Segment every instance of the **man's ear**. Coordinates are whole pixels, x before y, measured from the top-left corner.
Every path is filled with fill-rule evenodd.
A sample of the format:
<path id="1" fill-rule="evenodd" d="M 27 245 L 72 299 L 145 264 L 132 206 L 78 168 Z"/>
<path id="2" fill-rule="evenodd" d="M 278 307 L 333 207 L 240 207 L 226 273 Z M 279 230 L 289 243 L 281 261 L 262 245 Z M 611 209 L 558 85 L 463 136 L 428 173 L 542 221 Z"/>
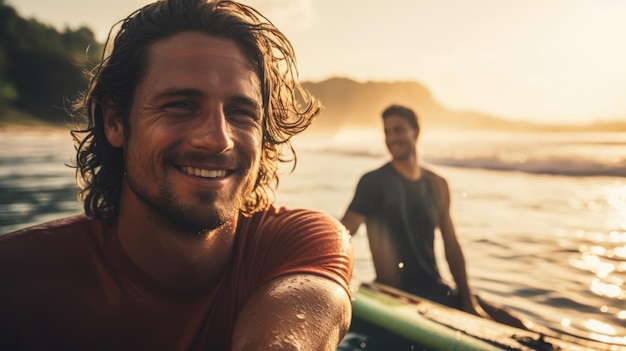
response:
<path id="1" fill-rule="evenodd" d="M 419 137 L 419 131 L 418 129 L 414 129 L 414 134 L 413 139 L 416 143 Z"/>
<path id="2" fill-rule="evenodd" d="M 111 145 L 118 148 L 123 146 L 125 138 L 124 135 L 124 128 L 121 114 L 119 110 L 108 96 L 104 100 L 104 104 L 102 105 L 103 111 L 104 125 L 104 129 L 107 139 Z"/>

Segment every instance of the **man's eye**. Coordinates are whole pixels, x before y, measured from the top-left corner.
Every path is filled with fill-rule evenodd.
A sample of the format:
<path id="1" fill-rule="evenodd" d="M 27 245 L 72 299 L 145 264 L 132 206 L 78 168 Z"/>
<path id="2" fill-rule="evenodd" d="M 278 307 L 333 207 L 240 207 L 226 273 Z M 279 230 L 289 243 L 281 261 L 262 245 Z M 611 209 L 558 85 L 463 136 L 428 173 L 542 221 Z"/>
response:
<path id="1" fill-rule="evenodd" d="M 192 109 L 192 105 L 188 103 L 184 102 L 174 102 L 170 103 L 166 103 L 164 107 L 168 109 L 183 109 L 188 110 Z"/>
<path id="2" fill-rule="evenodd" d="M 235 109 L 228 111 L 226 115 L 230 118 L 249 118 L 254 120 L 258 120 L 258 116 L 255 112 L 244 109 Z"/>

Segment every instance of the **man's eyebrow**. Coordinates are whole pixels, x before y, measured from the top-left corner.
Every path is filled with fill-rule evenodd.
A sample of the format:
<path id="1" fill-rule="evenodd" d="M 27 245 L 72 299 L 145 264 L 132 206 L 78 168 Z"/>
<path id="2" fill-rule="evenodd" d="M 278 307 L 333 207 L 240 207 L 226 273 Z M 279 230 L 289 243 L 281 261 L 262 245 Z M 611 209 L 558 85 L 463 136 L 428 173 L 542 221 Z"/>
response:
<path id="1" fill-rule="evenodd" d="M 172 88 L 157 94 L 156 97 L 158 99 L 162 98 L 177 97 L 200 97 L 205 96 L 205 93 L 200 90 L 196 89 L 184 89 Z M 227 100 L 231 103 L 245 105 L 251 108 L 260 109 L 262 106 L 261 102 L 257 99 L 244 95 L 235 95 Z"/>
<path id="2" fill-rule="evenodd" d="M 205 94 L 201 91 L 196 89 L 181 89 L 173 88 L 164 91 L 156 95 L 157 99 L 161 98 L 174 97 L 197 97 L 202 96 Z"/>
<path id="3" fill-rule="evenodd" d="M 238 104 L 245 105 L 251 108 L 257 109 L 261 109 L 262 105 L 260 101 L 244 95 L 236 95 L 230 99 L 230 102 L 233 103 Z"/>

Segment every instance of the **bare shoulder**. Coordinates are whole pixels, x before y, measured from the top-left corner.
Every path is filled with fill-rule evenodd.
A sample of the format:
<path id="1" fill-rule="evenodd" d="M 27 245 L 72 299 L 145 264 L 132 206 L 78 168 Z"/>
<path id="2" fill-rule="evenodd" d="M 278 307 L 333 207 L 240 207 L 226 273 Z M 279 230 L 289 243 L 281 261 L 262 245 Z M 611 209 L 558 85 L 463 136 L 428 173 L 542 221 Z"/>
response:
<path id="1" fill-rule="evenodd" d="M 434 171 L 433 170 L 426 167 L 422 167 L 422 170 L 426 175 L 427 173 L 432 183 L 433 187 L 440 190 L 446 190 L 448 187 L 448 183 L 446 179 L 445 178 Z"/>

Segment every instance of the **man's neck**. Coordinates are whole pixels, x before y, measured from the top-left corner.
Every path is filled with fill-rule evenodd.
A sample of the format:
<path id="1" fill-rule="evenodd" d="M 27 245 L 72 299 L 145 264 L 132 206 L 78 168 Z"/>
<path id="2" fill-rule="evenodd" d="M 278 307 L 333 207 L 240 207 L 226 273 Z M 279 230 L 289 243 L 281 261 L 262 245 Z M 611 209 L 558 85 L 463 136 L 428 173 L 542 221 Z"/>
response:
<path id="1" fill-rule="evenodd" d="M 146 273 L 166 286 L 176 289 L 190 289 L 206 285 L 219 278 L 230 262 L 237 220 L 205 234 L 193 237 L 174 232 L 166 226 L 156 226 L 143 218 L 139 218 L 128 211 L 121 211 L 118 220 L 118 234 L 122 246 L 132 260 Z"/>
<path id="2" fill-rule="evenodd" d="M 417 156 L 413 156 L 406 159 L 395 159 L 391 161 L 392 166 L 401 174 L 405 177 L 410 180 L 417 180 L 421 177 L 422 173 L 421 167 L 417 161 Z"/>

